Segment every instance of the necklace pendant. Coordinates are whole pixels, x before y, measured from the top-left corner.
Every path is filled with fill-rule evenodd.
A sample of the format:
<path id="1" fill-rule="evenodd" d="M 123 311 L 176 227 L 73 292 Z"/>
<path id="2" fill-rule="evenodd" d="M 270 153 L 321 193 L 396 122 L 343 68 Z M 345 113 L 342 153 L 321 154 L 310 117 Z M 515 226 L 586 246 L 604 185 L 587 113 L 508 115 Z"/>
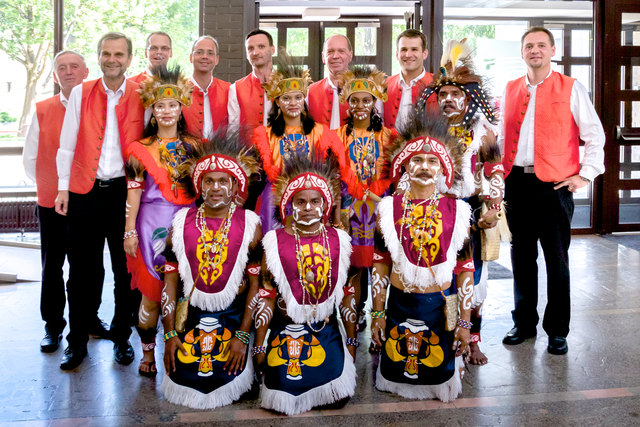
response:
<path id="1" fill-rule="evenodd" d="M 366 158 L 363 161 L 363 167 L 366 168 L 368 167 L 368 162 Z"/>
<path id="2" fill-rule="evenodd" d="M 310 283 L 316 282 L 315 281 L 315 275 L 312 270 L 308 270 L 305 274 L 305 280 Z"/>

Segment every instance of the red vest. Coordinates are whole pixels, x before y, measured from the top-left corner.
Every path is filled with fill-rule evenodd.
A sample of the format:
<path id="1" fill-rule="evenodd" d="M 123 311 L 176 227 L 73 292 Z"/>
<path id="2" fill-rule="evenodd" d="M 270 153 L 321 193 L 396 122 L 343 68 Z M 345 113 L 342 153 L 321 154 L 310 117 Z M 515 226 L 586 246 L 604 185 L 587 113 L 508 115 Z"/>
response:
<path id="1" fill-rule="evenodd" d="M 401 73 L 387 78 L 387 89 L 388 99 L 384 104 L 384 126 L 390 128 L 394 128 L 396 121 L 402 95 L 402 88 L 400 84 Z M 426 72 L 422 79 L 415 83 L 412 88 L 412 103 L 415 103 L 420 94 L 433 80 L 432 74 Z M 437 111 L 437 101 L 435 96 L 431 96 L 428 101 L 429 106 L 430 104 L 435 103 Z"/>
<path id="2" fill-rule="evenodd" d="M 75 152 L 70 176 L 69 191 L 84 195 L 92 189 L 96 176 L 103 143 L 106 124 L 107 109 L 107 96 L 101 78 L 83 83 L 82 92 L 80 121 Z M 125 91 L 115 108 L 121 149 L 123 157 L 128 144 L 141 138 L 144 127 L 144 111 L 138 91 L 139 85 L 128 80 Z"/>
<path id="3" fill-rule="evenodd" d="M 264 109 L 264 89 L 258 78 L 252 73 L 235 82 L 236 88 L 236 94 L 239 106 L 240 114 L 239 122 L 241 126 L 254 126 L 263 125 Z"/>
<path id="4" fill-rule="evenodd" d="M 208 96 L 212 121 L 212 128 L 214 133 L 219 127 L 226 127 L 228 123 L 228 119 L 227 106 L 230 83 L 216 78 L 213 78 L 208 90 Z M 204 94 L 195 84 L 192 96 L 192 101 L 190 106 L 182 109 L 182 113 L 186 122 L 187 128 L 187 132 L 195 136 L 202 137 L 204 121 Z"/>
<path id="5" fill-rule="evenodd" d="M 144 71 L 139 74 L 131 77 L 126 80 L 129 81 L 137 83 L 135 84 L 140 84 L 150 76 L 145 72 L 147 71 Z"/>
<path id="6" fill-rule="evenodd" d="M 58 178 L 56 166 L 56 157 L 60 142 L 60 135 L 66 109 L 60 101 L 60 94 L 36 103 L 36 112 L 39 128 L 38 150 L 36 161 L 36 180 L 38 204 L 41 206 L 50 208 L 54 207 L 57 194 L 58 182 Z"/>
<path id="7" fill-rule="evenodd" d="M 572 88 L 576 79 L 554 72 L 550 76 L 537 86 L 534 117 L 534 168 L 536 176 L 542 181 L 549 182 L 558 182 L 578 173 L 580 169 L 579 158 L 579 129 L 574 120 L 570 103 Z M 505 92 L 504 119 L 504 129 L 505 135 L 503 162 L 505 170 L 505 178 L 510 173 L 516 155 L 522 121 L 527 110 L 530 96 L 524 76 L 508 83 Z"/>
<path id="8" fill-rule="evenodd" d="M 308 89 L 308 107 L 311 115 L 316 122 L 329 126 L 331 120 L 333 105 L 333 90 L 328 81 L 328 77 L 310 85 Z M 348 104 L 345 102 L 339 104 L 340 125 L 342 125 L 347 116 Z"/>

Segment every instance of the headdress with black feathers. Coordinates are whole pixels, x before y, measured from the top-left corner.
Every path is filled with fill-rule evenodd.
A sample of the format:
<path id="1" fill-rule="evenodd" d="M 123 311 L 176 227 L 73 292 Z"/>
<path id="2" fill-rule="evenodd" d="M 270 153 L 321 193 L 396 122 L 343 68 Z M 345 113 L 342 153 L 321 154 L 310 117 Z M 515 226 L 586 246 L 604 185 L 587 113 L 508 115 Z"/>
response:
<path id="1" fill-rule="evenodd" d="M 312 82 L 309 71 L 301 65 L 294 64 L 293 59 L 283 51 L 274 60 L 275 71 L 271 73 L 268 81 L 262 84 L 268 97 L 272 101 L 286 93 L 300 91 L 306 96 L 309 84 Z"/>
<path id="2" fill-rule="evenodd" d="M 152 75 L 141 83 L 139 91 L 142 102 L 145 109 L 153 105 L 161 99 L 175 99 L 187 108 L 191 103 L 191 97 L 193 89 L 193 85 L 189 79 L 182 74 L 179 66 L 169 69 L 163 65 L 152 67 Z"/>
<path id="3" fill-rule="evenodd" d="M 365 92 L 370 94 L 383 102 L 387 102 L 387 90 L 386 75 L 384 72 L 377 70 L 375 66 L 365 65 L 353 65 L 347 70 L 339 74 L 337 78 L 338 80 L 337 85 L 341 88 L 340 97 L 341 102 L 346 102 L 350 95 L 355 92 Z"/>

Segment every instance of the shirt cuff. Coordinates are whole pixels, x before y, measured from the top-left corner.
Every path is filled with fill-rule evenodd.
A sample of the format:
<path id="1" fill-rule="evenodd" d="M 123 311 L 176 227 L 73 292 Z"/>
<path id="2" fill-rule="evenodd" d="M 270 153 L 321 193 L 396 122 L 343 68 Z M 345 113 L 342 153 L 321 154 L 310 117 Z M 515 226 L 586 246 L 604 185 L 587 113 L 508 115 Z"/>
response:
<path id="1" fill-rule="evenodd" d="M 69 180 L 67 179 L 59 179 L 58 182 L 58 191 L 68 191 L 69 189 Z"/>
<path id="2" fill-rule="evenodd" d="M 596 169 L 591 166 L 587 165 L 583 165 L 580 170 L 579 175 L 590 180 L 592 182 L 593 182 L 595 178 L 599 175 L 599 173 Z"/>

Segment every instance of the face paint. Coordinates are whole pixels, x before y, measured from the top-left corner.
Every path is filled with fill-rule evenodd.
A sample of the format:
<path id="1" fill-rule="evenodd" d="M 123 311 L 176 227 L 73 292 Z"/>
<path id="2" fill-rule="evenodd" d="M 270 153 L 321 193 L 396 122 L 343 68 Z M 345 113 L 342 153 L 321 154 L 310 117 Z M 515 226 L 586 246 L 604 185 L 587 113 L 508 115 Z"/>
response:
<path id="1" fill-rule="evenodd" d="M 441 170 L 439 162 L 430 161 L 429 157 L 423 156 L 423 160 L 421 163 L 420 158 L 410 161 L 408 170 L 410 178 L 410 180 L 419 184 L 424 185 L 434 184 Z"/>
<path id="2" fill-rule="evenodd" d="M 175 125 L 180 117 L 181 109 L 181 104 L 175 100 L 171 99 L 164 99 L 159 101 L 153 105 L 153 115 L 156 119 L 159 126 L 169 127 Z"/>
<path id="3" fill-rule="evenodd" d="M 228 183 L 220 183 L 216 180 L 213 185 L 203 189 L 203 200 L 205 204 L 211 208 L 216 209 L 230 204 L 232 197 L 232 186 L 233 184 L 231 178 L 228 178 Z M 223 198 L 213 203 L 208 200 L 208 195 L 211 190 L 222 190 L 223 194 Z"/>
<path id="4" fill-rule="evenodd" d="M 349 96 L 349 110 L 352 116 L 357 120 L 364 120 L 368 118 L 372 112 L 374 103 L 373 99 L 368 97 L 366 100 L 362 100 L 354 96 Z"/>
<path id="5" fill-rule="evenodd" d="M 293 210 L 293 218 L 296 223 L 301 225 L 308 226 L 312 225 L 318 222 L 322 219 L 323 214 L 323 210 L 324 200 L 321 200 L 320 206 L 313 208 L 317 216 L 306 221 L 299 219 L 303 211 L 299 208 L 295 206 L 292 206 Z M 312 210 L 311 204 L 308 201 L 305 207 L 305 211 Z"/>
<path id="6" fill-rule="evenodd" d="M 448 117 L 452 117 L 461 113 L 465 108 L 465 100 L 466 98 L 464 94 L 458 97 L 453 97 L 449 92 L 446 98 L 440 99 L 439 104 L 440 108 L 444 115 Z"/>
<path id="7" fill-rule="evenodd" d="M 348 302 L 349 305 L 347 306 L 340 304 L 340 311 L 343 321 L 348 323 L 355 324 L 357 320 L 356 299 L 351 296 Z"/>
<path id="8" fill-rule="evenodd" d="M 301 92 L 296 92 L 294 93 L 289 93 L 281 96 L 277 101 L 280 108 L 284 114 L 292 118 L 298 117 L 304 109 L 304 94 Z"/>

